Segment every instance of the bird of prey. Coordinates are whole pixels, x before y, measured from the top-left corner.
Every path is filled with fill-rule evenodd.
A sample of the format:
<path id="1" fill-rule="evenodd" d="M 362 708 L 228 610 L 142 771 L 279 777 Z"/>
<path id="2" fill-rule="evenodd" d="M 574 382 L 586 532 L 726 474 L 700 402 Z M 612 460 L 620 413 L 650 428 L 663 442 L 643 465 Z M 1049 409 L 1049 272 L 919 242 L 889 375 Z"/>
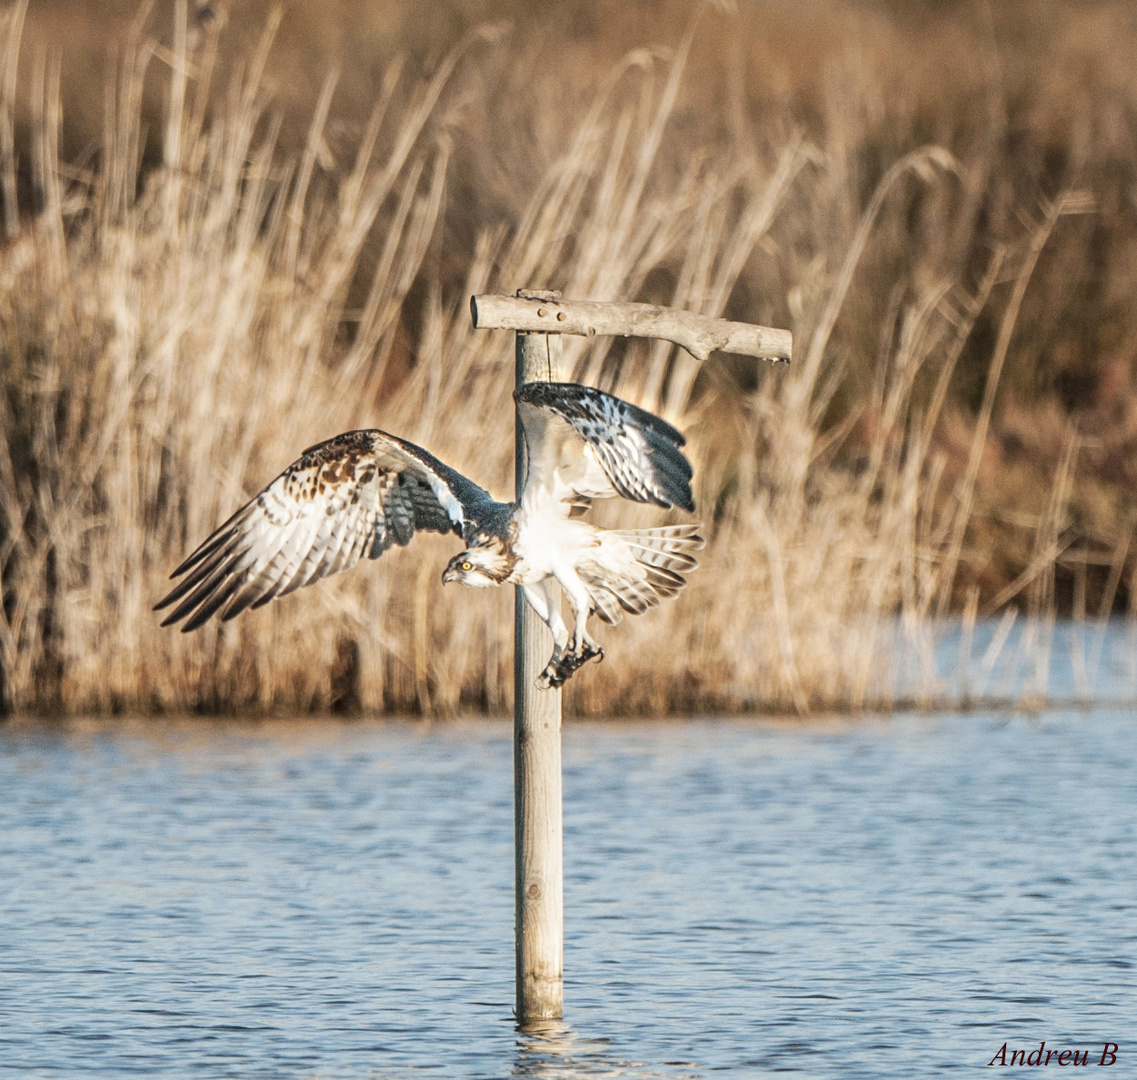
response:
<path id="1" fill-rule="evenodd" d="M 350 431 L 312 447 L 203 542 L 170 576 L 181 579 L 154 609 L 175 605 L 162 626 L 184 620 L 183 631 L 195 630 L 217 612 L 224 621 L 328 575 L 349 569 L 364 557 L 377 558 L 393 544 L 407 545 L 417 530 L 457 533 L 467 545 L 446 567 L 441 580 L 479 587 L 520 584 L 530 605 L 552 631 L 555 649 L 537 684 L 543 688 L 562 685 L 583 664 L 604 654 L 585 626 L 592 612 L 606 623 L 619 623 L 623 612 L 640 614 L 686 585 L 683 574 L 698 565 L 692 553 L 704 545 L 696 523 L 635 530 L 606 530 L 581 518 L 593 499 L 615 497 L 692 511 L 691 468 L 681 449 L 685 437 L 663 420 L 612 395 L 579 384 L 534 382 L 522 386 L 513 393 L 527 447 L 527 475 L 518 501 L 503 503 L 420 447 L 376 429 Z M 571 635 L 548 588 L 559 581 L 574 613 Z"/>

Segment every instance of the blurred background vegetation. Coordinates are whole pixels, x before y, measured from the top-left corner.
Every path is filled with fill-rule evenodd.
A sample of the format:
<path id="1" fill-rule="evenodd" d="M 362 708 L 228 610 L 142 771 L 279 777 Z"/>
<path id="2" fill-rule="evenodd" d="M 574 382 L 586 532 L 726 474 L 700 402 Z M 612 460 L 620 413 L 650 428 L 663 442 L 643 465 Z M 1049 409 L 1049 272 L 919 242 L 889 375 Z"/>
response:
<path id="1" fill-rule="evenodd" d="M 1133 612 L 1137 425 L 1137 7 L 1117 0 L 740 0 L 736 3 L 474 0 L 289 3 L 164 0 L 136 9 L 113 0 L 34 0 L 3 12 L 0 141 L 0 709 L 23 711 L 503 710 L 510 697 L 509 599 L 440 589 L 445 540 L 431 540 L 193 638 L 158 630 L 150 606 L 181 556 L 308 445 L 352 426 L 378 426 L 421 442 L 502 496 L 511 486 L 510 337 L 469 330 L 470 292 L 559 287 L 570 298 L 651 301 L 794 330 L 795 362 L 788 371 L 717 356 L 700 368 L 667 346 L 571 342 L 573 374 L 656 409 L 688 430 L 710 547 L 680 601 L 614 630 L 605 662 L 574 679 L 569 707 L 585 714 L 723 708 L 809 709 L 892 705 L 896 634 L 931 640 L 942 620 L 1017 611 L 1040 622 Z"/>

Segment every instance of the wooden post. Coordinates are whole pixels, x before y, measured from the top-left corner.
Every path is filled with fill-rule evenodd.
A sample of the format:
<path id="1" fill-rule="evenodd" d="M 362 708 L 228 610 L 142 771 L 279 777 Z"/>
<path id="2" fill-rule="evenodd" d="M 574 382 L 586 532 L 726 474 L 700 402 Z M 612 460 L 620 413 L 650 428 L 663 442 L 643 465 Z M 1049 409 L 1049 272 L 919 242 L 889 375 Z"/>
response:
<path id="1" fill-rule="evenodd" d="M 526 602 L 521 587 L 515 587 L 514 720 L 516 975 L 516 1015 L 519 1025 L 563 1016 L 563 857 L 562 832 L 561 689 L 537 690 L 536 681 L 553 649 L 552 633 Z M 558 380 L 561 340 L 559 333 L 516 333 L 516 383 Z M 527 464 L 523 428 L 518 418 L 515 431 L 515 482 L 518 497 L 524 486 Z M 535 300 L 557 300 L 559 293 L 519 291 L 517 296 Z M 554 584 L 548 589 L 554 603 L 560 603 L 560 587 Z"/>
<path id="2" fill-rule="evenodd" d="M 516 1015 L 520 1025 L 560 1018 L 563 1013 L 563 898 L 561 726 L 560 689 L 538 691 L 534 683 L 552 651 L 552 635 L 517 589 L 515 595 L 515 789 Z M 474 328 L 515 330 L 516 336 L 516 383 L 558 380 L 562 334 L 652 337 L 672 341 L 701 361 L 717 350 L 778 362 L 790 360 L 793 340 L 789 331 L 725 320 L 652 305 L 561 300 L 559 293 L 518 290 L 516 296 L 477 295 L 470 298 Z M 515 427 L 516 485 L 518 496 L 524 487 L 526 468 L 523 429 L 519 418 Z M 556 603 L 560 602 L 560 589 L 554 582 L 548 590 Z"/>

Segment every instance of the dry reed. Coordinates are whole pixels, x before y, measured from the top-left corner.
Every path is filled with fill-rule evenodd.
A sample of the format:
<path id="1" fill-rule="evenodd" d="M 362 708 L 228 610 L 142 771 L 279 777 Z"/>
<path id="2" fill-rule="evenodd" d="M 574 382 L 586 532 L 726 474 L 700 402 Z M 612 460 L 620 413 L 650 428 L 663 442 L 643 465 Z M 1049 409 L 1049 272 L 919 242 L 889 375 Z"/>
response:
<path id="1" fill-rule="evenodd" d="M 935 659 L 941 617 L 964 595 L 962 656 L 971 657 L 981 596 L 968 567 L 996 400 L 1037 266 L 1070 216 L 1092 208 L 1089 196 L 1065 190 L 1021 198 L 1002 189 L 998 109 L 954 145 L 912 143 L 862 192 L 864 147 L 887 144 L 857 72 L 842 71 L 815 133 L 789 120 L 780 139 L 700 137 L 682 109 L 697 19 L 666 56 L 636 50 L 597 83 L 589 107 L 562 124 L 563 140 L 503 219 L 476 227 L 460 274 L 446 251 L 456 154 L 470 154 L 463 125 L 478 135 L 477 72 L 498 71 L 506 47 L 495 27 L 466 34 L 426 79 L 389 65 L 349 167 L 332 166 L 328 127 L 337 81 L 327 78 L 296 151 L 286 145 L 265 84 L 276 21 L 225 79 L 217 71 L 219 28 L 191 38 L 185 0 L 179 0 L 168 46 L 138 31 L 120 43 L 99 152 L 81 165 L 61 161 L 60 62 L 45 52 L 19 57 L 25 3 L 10 9 L 1 46 L 0 177 L 7 241 L 0 255 L 0 693 L 5 709 L 61 711 L 505 710 L 511 694 L 511 596 L 442 588 L 438 575 L 453 541 L 435 536 L 230 623 L 186 636 L 159 628 L 150 607 L 182 554 L 308 445 L 350 427 L 378 426 L 419 442 L 500 495 L 509 490 L 512 464 L 511 339 L 471 330 L 466 301 L 472 292 L 552 286 L 577 299 L 651 299 L 711 315 L 793 325 L 798 362 L 758 373 L 716 359 L 703 368 L 671 347 L 569 340 L 565 360 L 574 375 L 660 412 L 689 431 L 700 508 L 711 543 L 681 598 L 604 636 L 609 659 L 573 680 L 569 707 L 589 715 L 705 709 L 813 710 L 987 694 L 977 680 L 946 690 Z M 1049 495 L 1021 507 L 1033 539 L 1029 560 L 981 609 L 998 610 L 1027 590 L 1030 633 L 1020 648 L 1044 661 L 1054 614 L 1054 570 L 1070 543 L 1068 509 L 1079 444 L 1069 424 Z M 976 420 L 959 408 L 958 366 L 982 327 L 997 326 Z M 1131 522 L 1108 550 L 1107 614 L 1126 579 Z M 146 99 L 157 79 L 164 102 L 159 160 L 147 160 Z M 17 63 L 26 65 L 27 159 L 18 150 Z M 1012 630 L 1005 622 L 994 632 L 981 665 L 987 681 Z M 997 209 L 1006 227 L 996 244 L 986 230 Z"/>

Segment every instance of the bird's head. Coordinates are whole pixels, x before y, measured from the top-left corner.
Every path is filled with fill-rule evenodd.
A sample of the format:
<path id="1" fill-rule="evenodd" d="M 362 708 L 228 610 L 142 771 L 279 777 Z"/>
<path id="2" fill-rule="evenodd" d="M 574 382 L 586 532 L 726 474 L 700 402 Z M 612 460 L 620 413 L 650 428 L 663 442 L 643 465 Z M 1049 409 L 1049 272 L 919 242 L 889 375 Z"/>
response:
<path id="1" fill-rule="evenodd" d="M 457 582 L 474 587 L 487 587 L 502 584 L 510 573 L 514 561 L 500 544 L 489 546 L 479 546 L 470 548 L 451 559 L 442 576 L 443 583 Z"/>

